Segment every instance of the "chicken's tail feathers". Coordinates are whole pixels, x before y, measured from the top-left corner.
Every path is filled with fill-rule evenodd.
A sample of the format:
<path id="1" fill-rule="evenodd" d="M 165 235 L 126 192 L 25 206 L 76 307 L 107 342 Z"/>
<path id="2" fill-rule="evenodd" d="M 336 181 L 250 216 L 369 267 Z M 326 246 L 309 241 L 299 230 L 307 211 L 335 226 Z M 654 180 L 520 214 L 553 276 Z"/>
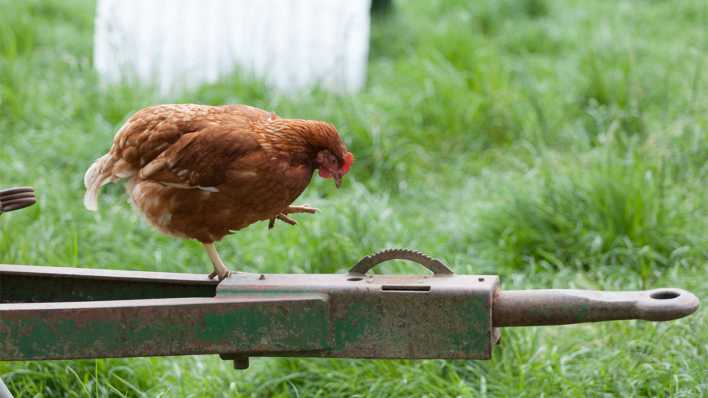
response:
<path id="1" fill-rule="evenodd" d="M 110 154 L 106 154 L 95 161 L 86 172 L 84 176 L 84 183 L 86 190 L 84 197 L 84 206 L 91 211 L 96 211 L 98 208 L 98 203 L 97 201 L 99 192 L 102 186 L 109 182 L 111 173 L 109 169 L 113 162 L 113 160 Z"/>

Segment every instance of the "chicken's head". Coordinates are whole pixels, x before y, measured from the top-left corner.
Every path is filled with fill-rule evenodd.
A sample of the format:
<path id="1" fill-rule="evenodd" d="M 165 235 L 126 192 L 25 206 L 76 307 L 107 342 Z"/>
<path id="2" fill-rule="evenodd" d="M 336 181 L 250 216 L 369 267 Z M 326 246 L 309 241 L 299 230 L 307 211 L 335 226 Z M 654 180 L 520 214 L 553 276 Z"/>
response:
<path id="1" fill-rule="evenodd" d="M 277 119 L 269 121 L 265 130 L 276 133 L 265 136 L 272 137 L 274 141 L 269 145 L 279 145 L 290 151 L 294 148 L 303 147 L 308 164 L 314 169 L 318 169 L 320 177 L 327 179 L 334 179 L 336 186 L 340 187 L 343 177 L 349 170 L 354 160 L 352 153 L 348 151 L 346 146 L 334 125 L 323 121 L 295 119 Z"/>
<path id="2" fill-rule="evenodd" d="M 339 150 L 337 154 L 333 153 L 330 149 L 323 149 L 317 153 L 316 160 L 316 166 L 319 170 L 320 177 L 325 178 L 330 178 L 334 179 L 336 187 L 339 188 L 341 184 L 342 177 L 349 171 L 354 159 L 352 153 L 345 150 Z"/>

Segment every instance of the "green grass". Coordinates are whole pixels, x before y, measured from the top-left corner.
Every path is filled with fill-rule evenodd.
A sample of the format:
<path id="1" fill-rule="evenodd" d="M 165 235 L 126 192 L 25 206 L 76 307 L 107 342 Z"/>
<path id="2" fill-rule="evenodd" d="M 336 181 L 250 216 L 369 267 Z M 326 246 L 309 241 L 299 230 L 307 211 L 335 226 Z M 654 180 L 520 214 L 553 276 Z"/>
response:
<path id="1" fill-rule="evenodd" d="M 341 272 L 363 256 L 383 247 L 412 247 L 440 257 L 462 273 L 497 273 L 506 288 L 562 287 L 619 290 L 674 286 L 690 289 L 704 301 L 708 295 L 708 92 L 708 6 L 700 0 L 590 2 L 541 0 L 396 2 L 394 12 L 375 18 L 367 87 L 359 94 L 344 97 L 317 91 L 297 97 L 277 96 L 260 83 L 232 77 L 173 98 L 160 98 L 145 87 L 120 86 L 101 90 L 91 64 L 93 4 L 82 1 L 0 1 L 0 186 L 32 184 L 38 192 L 39 205 L 0 218 L 0 262 L 207 273 L 210 265 L 199 245 L 162 236 L 150 229 L 131 209 L 120 186 L 107 187 L 98 215 L 82 209 L 82 176 L 91 161 L 107 150 L 115 130 L 130 112 L 157 102 L 246 103 L 276 111 L 283 116 L 325 119 L 337 124 L 358 159 L 342 190 L 317 179 L 301 199 L 322 209 L 317 216 L 301 216 L 298 227 L 255 225 L 219 244 L 226 262 L 252 272 Z M 306 359 L 255 359 L 248 371 L 236 371 L 216 356 L 0 364 L 0 374 L 17 397 L 164 396 L 704 396 L 708 388 L 708 322 L 704 308 L 693 316 L 670 323 L 625 322 L 546 328 L 508 329 L 490 361 L 381 361 Z M 386 272 L 415 272 L 411 265 L 394 263 L 385 267 Z"/>

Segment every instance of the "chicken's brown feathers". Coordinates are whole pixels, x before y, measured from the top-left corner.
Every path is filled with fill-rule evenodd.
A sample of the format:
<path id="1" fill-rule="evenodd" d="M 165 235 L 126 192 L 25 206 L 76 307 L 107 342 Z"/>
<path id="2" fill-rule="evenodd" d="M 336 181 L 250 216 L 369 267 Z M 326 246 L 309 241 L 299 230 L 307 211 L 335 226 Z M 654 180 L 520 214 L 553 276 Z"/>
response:
<path id="1" fill-rule="evenodd" d="M 324 149 L 330 150 L 334 153 L 344 154 L 346 147 L 342 141 L 335 127 L 328 123 L 319 121 L 296 119 L 273 119 L 269 120 L 265 120 L 254 123 L 254 129 L 260 133 L 264 147 L 286 152 L 289 153 L 295 151 L 306 154 L 314 158 L 318 152 Z"/>
<path id="2" fill-rule="evenodd" d="M 140 170 L 140 177 L 167 184 L 177 184 L 189 187 L 198 187 L 217 186 L 224 183 L 228 166 L 235 161 L 245 157 L 261 148 L 257 141 L 252 135 L 244 134 L 234 134 L 227 130 L 214 126 L 192 133 L 183 136 Z"/>

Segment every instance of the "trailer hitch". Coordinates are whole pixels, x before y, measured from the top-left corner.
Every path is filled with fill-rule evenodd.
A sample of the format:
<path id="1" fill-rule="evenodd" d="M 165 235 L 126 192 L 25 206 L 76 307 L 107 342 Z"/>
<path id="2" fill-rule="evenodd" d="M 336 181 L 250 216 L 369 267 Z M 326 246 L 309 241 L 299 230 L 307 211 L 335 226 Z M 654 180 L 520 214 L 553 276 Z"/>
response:
<path id="1" fill-rule="evenodd" d="M 501 290 L 498 275 L 457 275 L 441 262 L 414 251 L 395 249 L 365 257 L 346 274 L 237 274 L 220 282 L 207 279 L 207 275 L 11 265 L 0 266 L 0 360 L 28 360 L 214 354 L 233 360 L 236 368 L 248 367 L 248 357 L 267 356 L 365 358 L 396 358 L 489 359 L 502 327 L 565 324 L 630 319 L 665 321 L 679 318 L 695 312 L 699 304 L 695 295 L 685 290 L 671 288 L 626 292 L 609 292 L 574 290 Z M 427 275 L 375 275 L 368 272 L 379 263 L 392 259 L 403 259 L 417 262 L 433 272 Z"/>

